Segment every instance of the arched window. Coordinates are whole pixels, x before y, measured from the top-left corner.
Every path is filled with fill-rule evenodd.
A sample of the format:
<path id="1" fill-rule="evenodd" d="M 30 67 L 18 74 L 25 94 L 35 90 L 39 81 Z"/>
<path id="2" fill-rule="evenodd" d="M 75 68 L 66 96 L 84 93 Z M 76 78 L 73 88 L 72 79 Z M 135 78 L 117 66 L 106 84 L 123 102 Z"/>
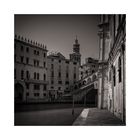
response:
<path id="1" fill-rule="evenodd" d="M 36 79 L 36 72 L 34 72 L 34 79 Z"/>
<path id="2" fill-rule="evenodd" d="M 44 80 L 46 80 L 46 74 L 44 74 Z"/>
<path id="3" fill-rule="evenodd" d="M 83 82 L 83 85 L 87 84 L 86 83 L 85 79 Z"/>
<path id="4" fill-rule="evenodd" d="M 24 79 L 24 72 L 25 71 L 21 70 L 21 79 Z"/>
<path id="5" fill-rule="evenodd" d="M 39 73 L 37 73 L 37 78 L 39 81 Z"/>
<path id="6" fill-rule="evenodd" d="M 26 78 L 29 79 L 29 71 L 27 69 L 26 74 Z"/>

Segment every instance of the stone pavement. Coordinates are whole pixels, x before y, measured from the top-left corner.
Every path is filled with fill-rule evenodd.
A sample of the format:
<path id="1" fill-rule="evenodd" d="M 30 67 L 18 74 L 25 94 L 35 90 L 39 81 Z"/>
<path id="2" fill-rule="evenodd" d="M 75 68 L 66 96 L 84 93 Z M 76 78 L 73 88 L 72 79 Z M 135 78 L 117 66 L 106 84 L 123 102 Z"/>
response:
<path id="1" fill-rule="evenodd" d="M 87 108 L 85 109 L 84 109 L 77 119 L 75 121 L 73 124 L 75 126 L 80 126 L 78 125 L 83 126 L 125 126 L 120 119 L 119 119 L 110 112 L 104 109 L 100 110 L 102 109 L 94 108 Z"/>

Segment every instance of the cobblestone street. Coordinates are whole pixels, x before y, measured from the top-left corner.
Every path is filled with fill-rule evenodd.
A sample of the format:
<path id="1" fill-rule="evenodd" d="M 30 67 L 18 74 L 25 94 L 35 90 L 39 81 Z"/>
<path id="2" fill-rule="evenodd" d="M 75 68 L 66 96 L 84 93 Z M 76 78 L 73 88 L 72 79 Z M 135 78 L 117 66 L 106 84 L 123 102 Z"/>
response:
<path id="1" fill-rule="evenodd" d="M 95 126 L 93 125 L 98 126 L 117 126 L 124 125 L 121 120 L 120 120 L 111 113 L 109 111 L 105 110 L 106 109 L 101 110 L 97 108 L 86 108 L 88 109 L 84 109 L 80 115 L 73 124 L 74 125 L 83 125 L 88 126 L 86 125 Z"/>

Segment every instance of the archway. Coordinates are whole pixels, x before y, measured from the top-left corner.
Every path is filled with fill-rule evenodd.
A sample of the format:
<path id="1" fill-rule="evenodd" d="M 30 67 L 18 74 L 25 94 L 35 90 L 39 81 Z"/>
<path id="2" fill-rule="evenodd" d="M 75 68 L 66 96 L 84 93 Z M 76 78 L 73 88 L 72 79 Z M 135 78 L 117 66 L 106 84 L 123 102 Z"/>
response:
<path id="1" fill-rule="evenodd" d="M 19 83 L 18 83 L 16 84 L 15 85 L 15 102 L 21 102 L 23 99 L 23 94 L 24 90 L 23 86 Z"/>
<path id="2" fill-rule="evenodd" d="M 86 105 L 90 107 L 90 106 L 95 107 L 97 107 L 98 98 L 97 89 L 92 88 L 92 89 L 87 92 L 86 97 Z"/>

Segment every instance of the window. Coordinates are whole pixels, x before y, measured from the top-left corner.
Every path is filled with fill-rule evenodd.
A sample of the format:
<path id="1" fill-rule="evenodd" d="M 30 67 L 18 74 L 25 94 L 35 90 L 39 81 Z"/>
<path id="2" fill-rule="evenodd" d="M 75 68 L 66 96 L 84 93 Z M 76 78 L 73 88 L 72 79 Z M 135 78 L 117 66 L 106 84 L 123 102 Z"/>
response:
<path id="1" fill-rule="evenodd" d="M 26 83 L 26 89 L 29 89 L 29 83 Z"/>
<path id="2" fill-rule="evenodd" d="M 27 56 L 26 60 L 26 64 L 29 64 L 29 58 Z"/>
<path id="3" fill-rule="evenodd" d="M 46 57 L 46 53 L 44 53 L 44 59 Z"/>
<path id="4" fill-rule="evenodd" d="M 51 75 L 51 77 L 54 77 L 54 72 L 52 70 Z"/>
<path id="5" fill-rule="evenodd" d="M 34 79 L 36 79 L 36 72 L 34 72 Z"/>
<path id="6" fill-rule="evenodd" d="M 34 60 L 34 66 L 39 66 L 39 60 Z"/>
<path id="7" fill-rule="evenodd" d="M 22 45 L 21 47 L 21 51 L 24 51 L 24 49 Z"/>
<path id="8" fill-rule="evenodd" d="M 24 72 L 25 71 L 21 70 L 21 79 L 24 79 Z"/>
<path id="9" fill-rule="evenodd" d="M 121 79 L 122 76 L 121 73 L 121 66 L 122 68 L 121 64 L 121 60 L 120 56 L 118 62 L 118 66 L 119 78 L 119 82 L 123 81 Z"/>
<path id="10" fill-rule="evenodd" d="M 69 64 L 69 61 L 66 61 L 67 64 Z"/>
<path id="11" fill-rule="evenodd" d="M 74 73 L 74 79 L 76 79 L 76 73 Z"/>
<path id="12" fill-rule="evenodd" d="M 34 90 L 39 90 L 40 89 L 40 85 L 36 84 L 34 86 Z"/>
<path id="13" fill-rule="evenodd" d="M 46 66 L 46 62 L 44 62 L 44 69 Z"/>
<path id="14" fill-rule="evenodd" d="M 45 93 L 42 95 L 46 97 L 46 93 Z"/>
<path id="15" fill-rule="evenodd" d="M 66 78 L 70 77 L 69 76 L 68 72 L 67 74 L 66 72 Z"/>
<path id="16" fill-rule="evenodd" d="M 51 80 L 51 84 L 54 84 L 54 82 L 55 81 Z"/>
<path id="17" fill-rule="evenodd" d="M 39 62 L 40 61 L 36 60 L 37 62 L 37 66 L 39 66 Z"/>
<path id="18" fill-rule="evenodd" d="M 36 54 L 36 50 L 34 50 L 34 54 Z"/>
<path id="19" fill-rule="evenodd" d="M 23 63 L 24 57 L 23 56 L 19 57 L 21 58 L 21 63 Z"/>
<path id="20" fill-rule="evenodd" d="M 37 55 L 39 55 L 39 51 L 37 51 Z"/>
<path id="21" fill-rule="evenodd" d="M 26 71 L 26 79 L 29 79 L 29 71 Z"/>
<path id="22" fill-rule="evenodd" d="M 58 90 L 61 90 L 61 87 L 58 87 Z"/>
<path id="23" fill-rule="evenodd" d="M 72 63 L 75 65 L 78 63 L 74 62 Z"/>
<path id="24" fill-rule="evenodd" d="M 34 60 L 34 66 L 36 66 L 36 60 Z"/>
<path id="25" fill-rule="evenodd" d="M 38 97 L 39 95 L 39 93 L 34 93 L 34 96 Z"/>
<path id="26" fill-rule="evenodd" d="M 47 89 L 45 84 L 43 87 L 43 90 L 46 90 Z"/>
<path id="27" fill-rule="evenodd" d="M 37 78 L 39 81 L 39 73 L 37 73 Z"/>
<path id="28" fill-rule="evenodd" d="M 50 59 L 53 61 L 54 61 L 54 59 Z"/>
<path id="29" fill-rule="evenodd" d="M 29 92 L 28 93 L 27 91 L 26 96 L 29 96 Z"/>
<path id="30" fill-rule="evenodd" d="M 61 72 L 59 72 L 58 75 L 59 79 L 61 76 Z"/>
<path id="31" fill-rule="evenodd" d="M 51 85 L 51 89 L 54 89 L 53 85 L 52 87 Z"/>
<path id="32" fill-rule="evenodd" d="M 53 63 L 52 65 L 51 63 L 51 69 L 55 68 L 54 67 Z"/>
<path id="33" fill-rule="evenodd" d="M 27 52 L 29 52 L 29 48 L 27 46 L 26 51 Z"/>
<path id="34" fill-rule="evenodd" d="M 113 78 L 114 86 L 116 86 L 116 71 L 114 66 L 113 68 Z"/>
<path id="35" fill-rule="evenodd" d="M 59 63 L 61 63 L 61 60 L 59 60 Z"/>
<path id="36" fill-rule="evenodd" d="M 68 85 L 69 83 L 69 81 L 66 81 L 65 84 Z"/>
<path id="37" fill-rule="evenodd" d="M 44 74 L 44 80 L 46 80 L 46 74 Z"/>
<path id="38" fill-rule="evenodd" d="M 58 81 L 58 84 L 62 84 L 62 81 Z"/>
<path id="39" fill-rule="evenodd" d="M 93 73 L 96 71 L 92 70 L 92 74 Z"/>

